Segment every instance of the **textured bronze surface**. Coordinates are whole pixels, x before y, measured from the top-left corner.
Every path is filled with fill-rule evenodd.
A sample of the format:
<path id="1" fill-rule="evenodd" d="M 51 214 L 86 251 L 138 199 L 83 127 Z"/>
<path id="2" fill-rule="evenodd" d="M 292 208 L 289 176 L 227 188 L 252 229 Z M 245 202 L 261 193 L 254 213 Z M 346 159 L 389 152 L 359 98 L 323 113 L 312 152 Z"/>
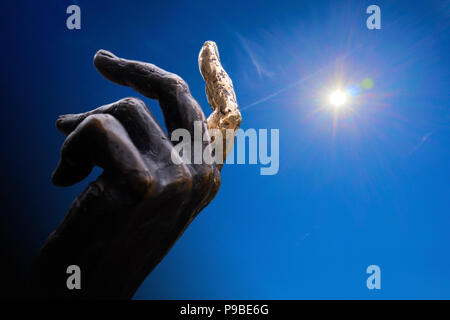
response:
<path id="1" fill-rule="evenodd" d="M 51 178 L 54 184 L 60 186 L 71 186 L 88 176 L 94 166 L 103 167 L 103 173 L 76 198 L 61 224 L 49 237 L 36 258 L 33 268 L 33 292 L 40 298 L 131 298 L 145 278 L 163 258 L 198 213 L 215 197 L 220 185 L 221 164 L 174 164 L 171 159 L 172 143 L 169 138 L 172 131 L 182 127 L 193 133 L 195 121 L 202 121 L 202 131 L 208 135 L 208 126 L 221 129 L 237 129 L 241 120 L 231 81 L 220 64 L 216 45 L 212 42 L 206 42 L 200 54 L 199 65 L 207 86 L 208 99 L 214 111 L 208 122 L 197 101 L 191 96 L 189 88 L 183 79 L 152 64 L 122 59 L 104 50 L 98 51 L 94 59 L 95 66 L 104 77 L 118 84 L 129 86 L 147 97 L 158 100 L 163 112 L 168 134 L 161 128 L 144 102 L 137 98 L 127 98 L 86 113 L 63 115 L 56 120 L 56 127 L 67 136 L 61 150 L 61 159 Z M 68 290 L 66 286 L 66 268 L 70 265 L 78 265 L 82 272 L 82 290 Z M 204 149 L 211 141 L 202 141 Z"/>

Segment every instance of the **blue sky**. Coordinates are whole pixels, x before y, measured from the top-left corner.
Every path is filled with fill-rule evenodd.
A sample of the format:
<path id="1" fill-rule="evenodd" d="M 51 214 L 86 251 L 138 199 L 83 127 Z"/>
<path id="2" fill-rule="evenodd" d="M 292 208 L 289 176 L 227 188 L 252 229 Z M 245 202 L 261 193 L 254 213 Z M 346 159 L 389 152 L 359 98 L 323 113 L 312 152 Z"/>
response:
<path id="1" fill-rule="evenodd" d="M 3 71 L 0 77 L 2 100 L 2 199 L 5 209 L 2 218 L 3 256 L 12 259 L 11 268 L 25 274 L 34 254 L 61 220 L 74 198 L 86 185 L 88 181 L 67 189 L 51 186 L 50 175 L 58 160 L 60 146 L 64 138 L 53 126 L 58 114 L 82 112 L 127 96 L 140 96 L 130 89 L 112 84 L 99 75 L 92 64 L 93 54 L 102 47 L 122 57 L 150 62 L 180 75 L 189 83 L 193 95 L 202 106 L 206 114 L 210 113 L 197 63 L 197 55 L 204 41 L 213 40 L 218 44 L 223 65 L 233 80 L 238 101 L 242 110 L 242 128 L 280 129 L 280 168 L 277 175 L 261 177 L 259 165 L 228 165 L 222 170 L 222 186 L 216 198 L 197 218 L 163 261 L 147 279 L 134 297 L 141 299 L 252 299 L 353 298 L 364 299 L 395 298 L 450 298 L 450 184 L 449 35 L 450 1 L 87 1 L 77 0 L 0 4 L 5 15 L 1 22 Z M 350 99 L 351 109 L 336 116 L 326 105 L 328 92 L 336 87 L 360 86 L 365 78 L 373 80 L 373 87 Z M 65 27 L 66 9 L 69 4 L 79 4 L 82 14 L 82 30 L 71 31 Z M 372 264 L 380 265 L 382 274 L 382 290 L 370 292 L 366 287 L 366 267 Z M 365 8 L 376 3 L 381 9 L 381 30 L 367 30 Z M 161 121 L 162 117 L 155 101 L 144 99 Z M 88 179 L 93 180 L 101 170 L 95 170 Z"/>

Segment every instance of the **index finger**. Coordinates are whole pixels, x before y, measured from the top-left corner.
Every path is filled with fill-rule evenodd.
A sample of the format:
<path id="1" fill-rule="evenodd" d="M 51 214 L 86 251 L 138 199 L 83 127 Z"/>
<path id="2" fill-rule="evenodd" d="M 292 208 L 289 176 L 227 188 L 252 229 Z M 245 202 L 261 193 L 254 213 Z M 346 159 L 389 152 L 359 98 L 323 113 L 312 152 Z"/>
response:
<path id="1" fill-rule="evenodd" d="M 111 81 L 118 84 L 131 87 L 145 96 L 150 98 L 159 100 L 165 119 L 167 129 L 170 135 L 173 130 L 180 128 L 184 128 L 194 133 L 194 121 L 201 121 L 203 129 L 207 131 L 205 116 L 200 106 L 192 96 L 188 86 L 182 78 L 175 74 L 162 69 L 152 64 L 120 58 L 108 51 L 104 50 L 99 50 L 94 57 L 94 63 L 99 72 L 106 78 Z"/>

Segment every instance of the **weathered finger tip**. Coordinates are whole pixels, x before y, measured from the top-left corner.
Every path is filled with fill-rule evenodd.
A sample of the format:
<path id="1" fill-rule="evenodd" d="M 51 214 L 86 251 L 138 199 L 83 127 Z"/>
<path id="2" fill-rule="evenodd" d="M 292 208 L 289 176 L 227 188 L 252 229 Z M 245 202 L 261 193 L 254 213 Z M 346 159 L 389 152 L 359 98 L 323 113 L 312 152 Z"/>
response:
<path id="1" fill-rule="evenodd" d="M 200 51 L 199 56 L 199 64 L 201 68 L 202 66 L 204 58 L 205 59 L 211 59 L 211 57 L 215 57 L 215 58 L 219 59 L 219 54 L 217 44 L 213 41 L 205 41 Z"/>
<path id="2" fill-rule="evenodd" d="M 94 61 L 101 59 L 114 59 L 118 58 L 111 52 L 107 50 L 101 49 L 99 50 L 98 50 L 94 56 Z"/>
<path id="3" fill-rule="evenodd" d="M 106 67 L 110 66 L 112 62 L 118 61 L 118 57 L 116 56 L 112 53 L 106 50 L 102 49 L 101 48 L 94 56 L 94 63 L 95 67 L 99 70 L 102 70 Z"/>
<path id="4" fill-rule="evenodd" d="M 207 41 L 205 41 L 203 45 L 204 48 L 210 47 L 215 48 L 217 48 L 217 44 L 213 41 L 209 40 Z"/>
<path id="5" fill-rule="evenodd" d="M 128 77 L 126 70 L 126 66 L 128 65 L 127 61 L 116 56 L 112 53 L 106 50 L 101 49 L 95 54 L 94 59 L 94 65 L 99 72 L 103 76 L 107 79 L 118 84 L 123 85 L 127 85 L 127 81 Z"/>

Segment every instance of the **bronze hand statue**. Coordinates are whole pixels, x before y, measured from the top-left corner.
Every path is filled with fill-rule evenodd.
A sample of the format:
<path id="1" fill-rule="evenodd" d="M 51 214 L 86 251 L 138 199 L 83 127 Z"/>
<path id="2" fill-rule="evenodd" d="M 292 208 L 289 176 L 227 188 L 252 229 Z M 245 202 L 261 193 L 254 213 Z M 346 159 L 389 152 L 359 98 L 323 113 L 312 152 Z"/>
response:
<path id="1" fill-rule="evenodd" d="M 168 135 L 161 127 L 142 100 L 135 98 L 127 98 L 85 113 L 60 116 L 55 125 L 67 137 L 62 147 L 60 161 L 52 177 L 53 184 L 60 186 L 70 186 L 84 179 L 95 165 L 103 168 L 103 173 L 84 190 L 74 201 L 63 221 L 51 235 L 38 254 L 33 267 L 33 291 L 40 298 L 131 298 L 145 278 L 163 258 L 198 213 L 215 197 L 220 185 L 221 163 L 200 164 L 187 163 L 180 158 L 178 164 L 173 161 L 173 144 L 169 137 L 174 130 L 183 128 L 193 132 L 195 122 L 200 120 L 202 133 L 207 137 L 210 129 L 237 130 L 241 120 L 231 80 L 221 66 L 216 45 L 212 42 L 205 42 L 199 57 L 200 70 L 206 82 L 208 100 L 214 110 L 208 121 L 183 79 L 152 64 L 122 59 L 104 50 L 97 52 L 94 59 L 95 66 L 104 77 L 118 84 L 129 86 L 147 97 L 158 100 L 163 112 Z M 81 271 L 81 290 L 69 290 L 66 285 L 67 269 L 71 265 L 78 265 Z M 203 150 L 211 143 L 210 138 L 201 140 Z"/>

